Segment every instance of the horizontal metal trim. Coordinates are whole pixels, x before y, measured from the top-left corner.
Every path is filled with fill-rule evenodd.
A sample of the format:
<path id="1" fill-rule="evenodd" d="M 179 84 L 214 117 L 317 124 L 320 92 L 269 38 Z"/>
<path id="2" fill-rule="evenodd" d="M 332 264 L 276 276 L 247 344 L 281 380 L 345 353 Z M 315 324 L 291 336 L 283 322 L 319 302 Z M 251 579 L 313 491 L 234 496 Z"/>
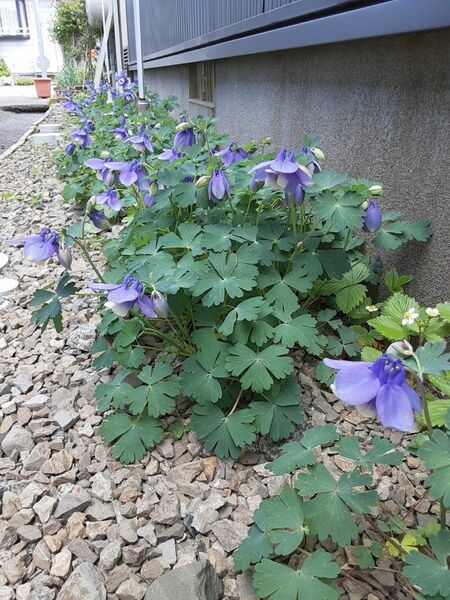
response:
<path id="1" fill-rule="evenodd" d="M 144 61 L 154 60 L 161 57 L 186 51 L 210 44 L 223 41 L 244 34 L 254 32 L 259 29 L 276 26 L 290 20 L 302 18 L 336 8 L 343 7 L 350 4 L 361 3 L 362 0 L 302 0 L 277 8 L 268 11 L 216 30 L 183 43 L 144 56 Z"/>
<path id="2" fill-rule="evenodd" d="M 144 62 L 144 69 L 156 68 L 181 64 L 275 51 L 388 35 L 448 27 L 450 23 L 450 0 L 388 0 L 387 2 L 275 29 L 233 40 L 226 41 L 198 49 Z M 129 64 L 132 69 L 136 66 L 136 60 Z"/>

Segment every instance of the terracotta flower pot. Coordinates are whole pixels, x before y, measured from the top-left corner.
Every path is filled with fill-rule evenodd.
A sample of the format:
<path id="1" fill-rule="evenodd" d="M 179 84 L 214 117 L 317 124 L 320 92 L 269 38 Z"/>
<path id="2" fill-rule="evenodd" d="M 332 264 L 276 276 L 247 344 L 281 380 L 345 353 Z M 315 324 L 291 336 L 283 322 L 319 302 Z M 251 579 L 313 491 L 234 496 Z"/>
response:
<path id="1" fill-rule="evenodd" d="M 51 95 L 51 79 L 47 78 L 35 78 L 34 82 L 38 98 L 49 98 Z"/>

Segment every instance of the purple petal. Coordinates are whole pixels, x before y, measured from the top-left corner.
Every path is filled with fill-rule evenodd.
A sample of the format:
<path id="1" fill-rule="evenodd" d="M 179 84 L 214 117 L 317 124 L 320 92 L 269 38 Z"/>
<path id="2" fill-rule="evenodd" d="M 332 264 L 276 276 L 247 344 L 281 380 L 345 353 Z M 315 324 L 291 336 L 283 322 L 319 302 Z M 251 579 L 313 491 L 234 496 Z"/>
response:
<path id="1" fill-rule="evenodd" d="M 91 159 L 87 159 L 84 163 L 84 165 L 94 169 L 97 170 L 102 169 L 105 165 L 105 160 L 96 158 L 89 158 Z"/>
<path id="2" fill-rule="evenodd" d="M 135 289 L 129 288 L 128 289 L 121 285 L 119 286 L 108 294 L 108 300 L 117 304 L 121 304 L 125 302 L 129 302 L 134 301 L 139 297 L 139 293 Z"/>
<path id="3" fill-rule="evenodd" d="M 45 260 L 51 257 L 56 251 L 53 241 L 37 241 L 32 243 L 26 242 L 24 248 L 24 255 L 28 260 L 33 261 L 38 261 Z"/>
<path id="4" fill-rule="evenodd" d="M 325 365 L 330 368 L 338 370 L 345 369 L 353 369 L 356 364 L 366 366 L 370 366 L 373 364 L 369 362 L 359 361 L 357 362 L 355 361 L 337 360 L 325 358 L 323 361 Z"/>
<path id="5" fill-rule="evenodd" d="M 99 291 L 106 290 L 108 291 L 116 289 L 121 286 L 118 284 L 97 283 L 95 283 L 95 282 L 93 283 L 89 283 L 85 286 L 94 291 Z"/>
<path id="6" fill-rule="evenodd" d="M 124 185 L 128 186 L 132 184 L 137 181 L 138 177 L 136 173 L 133 171 L 129 169 L 123 169 L 120 173 L 119 178 L 121 183 Z"/>
<path id="7" fill-rule="evenodd" d="M 416 393 L 406 382 L 401 385 L 401 387 L 408 397 L 412 408 L 414 412 L 420 413 L 421 411 L 421 400 L 417 393 Z"/>
<path id="8" fill-rule="evenodd" d="M 137 304 L 141 311 L 144 315 L 150 318 L 154 318 L 158 317 L 154 309 L 153 304 L 151 300 L 148 296 L 144 295 L 142 298 L 138 298 L 137 303 Z"/>
<path id="9" fill-rule="evenodd" d="M 380 387 L 380 382 L 369 366 L 356 362 L 352 369 L 346 368 L 338 372 L 334 380 L 335 390 L 335 394 L 342 402 L 352 405 L 359 405 L 364 404 L 375 398 Z"/>
<path id="10" fill-rule="evenodd" d="M 108 199 L 107 203 L 109 207 L 113 210 L 118 211 L 120 211 L 122 207 L 122 203 L 120 199 L 118 198 L 117 194 L 111 194 Z"/>
<path id="11" fill-rule="evenodd" d="M 382 424 L 386 427 L 390 427 L 402 431 L 411 432 L 415 426 L 413 411 L 409 397 L 400 386 L 393 384 L 385 384 L 380 389 L 376 398 L 376 409 Z"/>
<path id="12" fill-rule="evenodd" d="M 129 167 L 129 163 L 125 162 L 117 161 L 110 161 L 106 163 L 105 162 L 105 167 L 112 170 L 121 170 L 127 167 Z"/>

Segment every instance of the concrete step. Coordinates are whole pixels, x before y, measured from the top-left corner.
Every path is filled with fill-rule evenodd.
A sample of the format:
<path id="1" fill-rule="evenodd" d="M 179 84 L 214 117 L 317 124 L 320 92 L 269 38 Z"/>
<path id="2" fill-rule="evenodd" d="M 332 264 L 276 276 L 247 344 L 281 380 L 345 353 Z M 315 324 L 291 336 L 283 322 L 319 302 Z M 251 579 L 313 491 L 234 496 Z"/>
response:
<path id="1" fill-rule="evenodd" d="M 34 145 L 49 144 L 54 144 L 58 142 L 58 141 L 62 139 L 62 134 L 54 132 L 47 133 L 39 133 L 32 135 L 32 140 Z"/>
<path id="2" fill-rule="evenodd" d="M 40 134 L 41 133 L 55 133 L 61 131 L 61 125 L 56 123 L 45 123 L 47 124 L 42 124 L 39 129 Z"/>

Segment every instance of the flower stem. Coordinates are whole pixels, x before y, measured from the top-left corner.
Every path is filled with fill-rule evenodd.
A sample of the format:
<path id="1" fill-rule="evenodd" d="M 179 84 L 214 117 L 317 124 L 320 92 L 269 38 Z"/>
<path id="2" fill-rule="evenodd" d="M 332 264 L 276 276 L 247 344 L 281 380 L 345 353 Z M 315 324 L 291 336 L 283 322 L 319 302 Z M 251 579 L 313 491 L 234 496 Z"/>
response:
<path id="1" fill-rule="evenodd" d="M 227 416 L 228 417 L 229 417 L 233 414 L 236 409 L 238 405 L 240 400 L 243 393 L 243 389 L 241 387 L 241 389 L 233 406 Z"/>
<path id="2" fill-rule="evenodd" d="M 89 254 L 89 253 L 83 243 L 78 240 L 79 239 L 74 238 L 74 240 L 73 240 L 81 250 L 84 257 L 95 273 L 100 281 L 103 282 L 105 281 L 102 275 L 92 260 Z"/>
<path id="3" fill-rule="evenodd" d="M 297 245 L 297 232 L 296 213 L 296 209 L 293 197 L 291 193 L 289 203 L 290 205 L 291 221 L 295 246 Z"/>

